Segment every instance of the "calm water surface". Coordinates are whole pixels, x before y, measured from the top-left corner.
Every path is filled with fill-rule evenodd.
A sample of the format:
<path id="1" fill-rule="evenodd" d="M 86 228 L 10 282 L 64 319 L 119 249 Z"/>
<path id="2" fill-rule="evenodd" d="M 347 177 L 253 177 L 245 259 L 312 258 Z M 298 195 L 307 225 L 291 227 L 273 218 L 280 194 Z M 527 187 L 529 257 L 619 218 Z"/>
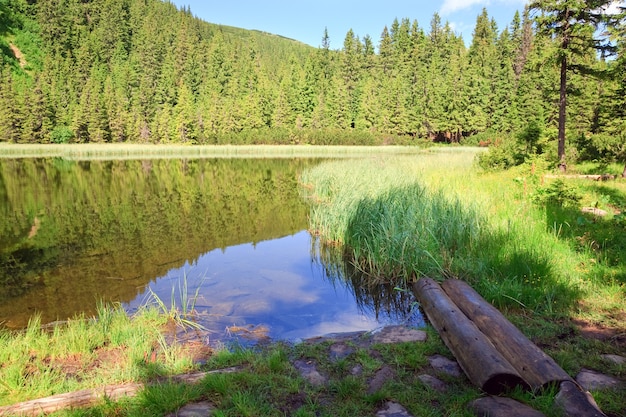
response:
<path id="1" fill-rule="evenodd" d="M 420 319 L 410 314 L 410 301 L 401 293 L 388 288 L 375 288 L 373 293 L 364 291 L 341 257 L 328 256 L 306 230 L 308 208 L 297 183 L 298 172 L 321 161 L 242 159 L 97 161 L 73 161 L 54 159 L 0 159 L 0 322 L 11 328 L 24 327 L 35 313 L 46 323 L 82 314 L 93 315 L 100 300 L 120 303 L 131 313 L 157 297 L 168 307 L 195 306 L 195 320 L 210 330 L 211 341 L 264 338 L 293 340 L 336 332 L 374 329 L 383 324 Z"/>

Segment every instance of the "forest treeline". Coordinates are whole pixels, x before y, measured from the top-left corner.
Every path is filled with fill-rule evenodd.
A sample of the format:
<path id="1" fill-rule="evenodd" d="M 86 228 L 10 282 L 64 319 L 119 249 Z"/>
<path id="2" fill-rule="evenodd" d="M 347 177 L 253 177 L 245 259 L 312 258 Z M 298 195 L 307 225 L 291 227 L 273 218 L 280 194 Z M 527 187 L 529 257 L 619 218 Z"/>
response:
<path id="1" fill-rule="evenodd" d="M 320 33 L 320 47 L 314 48 L 283 37 L 207 23 L 195 17 L 189 9 L 158 0 L 0 0 L 0 141 L 36 143 L 65 142 L 236 143 L 414 143 L 424 140 L 484 144 L 497 141 L 500 136 L 526 131 L 529 125 L 541 128 L 546 141 L 556 138 L 559 95 L 559 41 L 539 31 L 528 11 L 514 14 L 508 26 L 500 29 L 485 9 L 477 18 L 472 39 L 467 42 L 435 13 L 427 27 L 407 18 L 391 21 L 377 40 L 348 31 L 340 48 L 331 49 L 327 32 Z M 618 55 L 608 60 L 590 46 L 568 61 L 572 70 L 568 80 L 568 136 L 581 153 L 619 155 L 619 141 L 624 142 L 625 45 L 617 39 Z"/>

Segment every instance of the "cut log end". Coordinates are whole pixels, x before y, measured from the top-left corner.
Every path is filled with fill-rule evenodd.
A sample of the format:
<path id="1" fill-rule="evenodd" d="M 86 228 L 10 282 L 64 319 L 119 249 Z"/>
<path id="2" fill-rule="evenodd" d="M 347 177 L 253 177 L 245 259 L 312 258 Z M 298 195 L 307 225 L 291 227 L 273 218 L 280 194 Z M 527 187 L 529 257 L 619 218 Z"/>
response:
<path id="1" fill-rule="evenodd" d="M 519 376 L 521 375 L 501 373 L 492 377 L 485 381 L 481 388 L 486 393 L 493 395 L 501 395 L 510 392 L 516 388 L 520 388 L 524 390 L 530 390 L 530 385 L 524 381 L 525 380 Z"/>

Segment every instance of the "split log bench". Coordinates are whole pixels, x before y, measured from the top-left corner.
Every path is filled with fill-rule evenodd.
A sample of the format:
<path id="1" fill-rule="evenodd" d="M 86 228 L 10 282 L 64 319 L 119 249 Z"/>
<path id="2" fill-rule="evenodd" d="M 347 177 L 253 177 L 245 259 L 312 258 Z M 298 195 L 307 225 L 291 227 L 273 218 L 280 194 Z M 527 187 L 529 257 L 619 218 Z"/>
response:
<path id="1" fill-rule="evenodd" d="M 599 409 L 593 400 L 556 362 L 533 343 L 494 307 L 485 300 L 465 282 L 457 279 L 448 279 L 440 285 L 431 278 L 423 278 L 413 284 L 413 292 L 430 322 L 457 360 L 470 381 L 488 394 L 501 395 L 516 387 L 537 392 L 552 386 L 558 386 L 560 398 L 573 408 L 579 410 L 575 415 L 580 417 L 605 416 Z"/>

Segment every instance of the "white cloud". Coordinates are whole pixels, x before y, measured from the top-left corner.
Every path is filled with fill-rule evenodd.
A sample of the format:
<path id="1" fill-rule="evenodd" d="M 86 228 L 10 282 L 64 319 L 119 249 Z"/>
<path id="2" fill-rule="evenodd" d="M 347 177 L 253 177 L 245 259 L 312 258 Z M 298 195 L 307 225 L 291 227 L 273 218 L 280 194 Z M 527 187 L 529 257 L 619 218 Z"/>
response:
<path id="1" fill-rule="evenodd" d="M 475 5 L 482 5 L 485 7 L 489 5 L 493 1 L 487 0 L 444 0 L 439 12 L 443 16 L 471 7 Z M 523 4 L 527 3 L 527 0 L 494 0 L 493 2 L 497 3 L 512 4 Z"/>
<path id="2" fill-rule="evenodd" d="M 442 7 L 441 5 L 440 14 L 443 15 L 450 14 L 463 9 L 468 8 L 476 4 L 484 3 L 484 5 L 488 5 L 489 1 L 481 0 L 444 0 Z"/>
<path id="3" fill-rule="evenodd" d="M 610 15 L 620 13 L 621 11 L 620 7 L 626 7 L 626 5 L 624 1 L 615 1 L 610 4 L 608 8 L 605 9 L 605 12 Z"/>

